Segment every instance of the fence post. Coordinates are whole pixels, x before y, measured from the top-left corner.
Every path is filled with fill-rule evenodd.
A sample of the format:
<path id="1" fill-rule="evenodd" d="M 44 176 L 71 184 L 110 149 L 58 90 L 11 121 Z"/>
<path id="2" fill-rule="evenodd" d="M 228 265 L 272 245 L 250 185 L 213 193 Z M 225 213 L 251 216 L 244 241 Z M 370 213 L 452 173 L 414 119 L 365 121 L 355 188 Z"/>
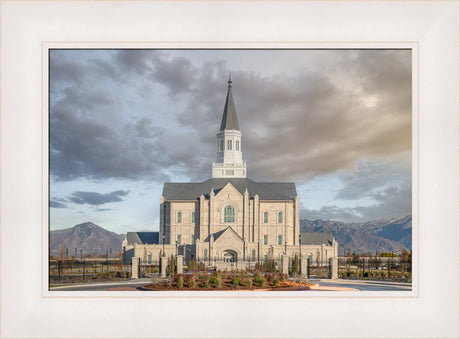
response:
<path id="1" fill-rule="evenodd" d="M 308 259 L 306 258 L 302 258 L 301 256 L 300 261 L 300 273 L 301 277 L 307 277 L 308 275 L 307 267 L 307 263 Z"/>
<path id="2" fill-rule="evenodd" d="M 330 270 L 329 274 L 329 278 L 331 279 L 337 279 L 338 277 L 338 259 L 337 257 L 333 257 L 329 259 Z"/>
<path id="3" fill-rule="evenodd" d="M 138 257 L 133 257 L 132 260 L 132 267 L 131 278 L 134 279 L 139 279 L 140 271 L 140 258 Z"/>
<path id="4" fill-rule="evenodd" d="M 282 273 L 288 275 L 289 273 L 289 256 L 285 255 L 282 255 Z"/>
<path id="5" fill-rule="evenodd" d="M 176 262 L 177 274 L 183 274 L 183 270 L 184 258 L 182 255 L 177 255 L 176 258 Z"/>
<path id="6" fill-rule="evenodd" d="M 164 278 L 168 275 L 167 274 L 168 258 L 166 257 L 161 257 L 160 260 L 160 275 L 163 279 Z"/>

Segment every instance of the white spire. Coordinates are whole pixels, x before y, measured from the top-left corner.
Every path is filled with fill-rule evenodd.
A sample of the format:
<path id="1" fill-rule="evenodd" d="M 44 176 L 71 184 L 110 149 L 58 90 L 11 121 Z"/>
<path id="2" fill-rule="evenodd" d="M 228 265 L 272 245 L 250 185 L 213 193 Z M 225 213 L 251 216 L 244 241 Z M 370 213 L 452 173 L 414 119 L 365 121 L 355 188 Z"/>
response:
<path id="1" fill-rule="evenodd" d="M 216 156 L 216 161 L 212 167 L 212 178 L 247 178 L 247 171 L 246 164 L 242 158 L 242 153 L 241 132 L 239 128 L 232 91 L 232 81 L 229 73 L 229 77 L 227 95 L 219 133 L 217 134 L 218 144 L 218 148 Z"/>

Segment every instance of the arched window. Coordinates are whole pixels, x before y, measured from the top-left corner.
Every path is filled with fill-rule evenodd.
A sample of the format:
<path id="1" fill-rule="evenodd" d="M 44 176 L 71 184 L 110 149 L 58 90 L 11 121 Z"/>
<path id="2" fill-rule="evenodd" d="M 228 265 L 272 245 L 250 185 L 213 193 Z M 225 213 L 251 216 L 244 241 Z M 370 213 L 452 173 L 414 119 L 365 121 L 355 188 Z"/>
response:
<path id="1" fill-rule="evenodd" d="M 181 223 L 181 219 L 182 215 L 181 212 L 177 212 L 177 223 Z"/>
<path id="2" fill-rule="evenodd" d="M 269 222 L 268 221 L 268 212 L 264 212 L 263 216 L 264 222 L 265 223 Z"/>
<path id="3" fill-rule="evenodd" d="M 225 207 L 224 212 L 224 222 L 228 223 L 229 222 L 234 222 L 235 220 L 234 211 L 234 207 L 230 205 L 229 205 Z"/>
<path id="4" fill-rule="evenodd" d="M 278 212 L 278 223 L 282 223 L 282 212 Z"/>

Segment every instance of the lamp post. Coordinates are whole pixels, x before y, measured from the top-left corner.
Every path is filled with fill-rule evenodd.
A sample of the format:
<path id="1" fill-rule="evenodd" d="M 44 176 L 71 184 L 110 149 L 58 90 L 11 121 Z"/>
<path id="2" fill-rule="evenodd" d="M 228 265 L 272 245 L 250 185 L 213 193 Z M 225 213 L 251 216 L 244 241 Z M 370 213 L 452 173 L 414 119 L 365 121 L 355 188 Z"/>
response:
<path id="1" fill-rule="evenodd" d="M 301 259 L 301 236 L 299 233 L 299 255 Z"/>
<path id="2" fill-rule="evenodd" d="M 165 256 L 165 236 L 164 232 L 162 236 L 163 248 L 163 256 Z"/>

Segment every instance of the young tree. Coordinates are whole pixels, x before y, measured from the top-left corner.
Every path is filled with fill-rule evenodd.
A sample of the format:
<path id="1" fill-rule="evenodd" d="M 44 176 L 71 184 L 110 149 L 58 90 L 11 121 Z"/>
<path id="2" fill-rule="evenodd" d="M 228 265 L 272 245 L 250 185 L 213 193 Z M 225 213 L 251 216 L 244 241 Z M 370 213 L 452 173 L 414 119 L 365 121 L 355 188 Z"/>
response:
<path id="1" fill-rule="evenodd" d="M 299 259 L 297 255 L 297 253 L 292 261 L 291 268 L 291 270 L 290 275 L 293 276 L 298 274 L 299 272 Z"/>
<path id="2" fill-rule="evenodd" d="M 175 272 L 175 262 L 174 257 L 175 256 L 171 255 L 169 261 L 167 271 L 168 276 L 173 275 Z"/>

